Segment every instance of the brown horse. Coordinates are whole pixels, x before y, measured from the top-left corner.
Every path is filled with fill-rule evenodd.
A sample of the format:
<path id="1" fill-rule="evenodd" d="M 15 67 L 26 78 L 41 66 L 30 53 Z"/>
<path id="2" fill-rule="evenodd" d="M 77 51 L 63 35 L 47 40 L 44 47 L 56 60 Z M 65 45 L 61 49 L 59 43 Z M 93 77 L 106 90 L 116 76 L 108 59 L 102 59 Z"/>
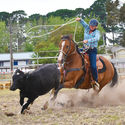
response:
<path id="1" fill-rule="evenodd" d="M 62 36 L 61 41 L 59 45 L 60 51 L 59 57 L 58 58 L 59 68 L 61 75 L 60 84 L 57 90 L 56 91 L 52 91 L 54 92 L 54 96 L 50 99 L 52 100 L 55 99 L 59 90 L 63 88 L 76 88 L 85 89 L 89 89 L 93 87 L 91 83 L 91 72 L 90 68 L 89 61 L 86 57 L 86 55 L 82 57 L 79 51 L 78 52 L 78 47 L 76 43 L 73 41 L 71 36 Z M 98 70 L 98 76 L 99 90 L 94 92 L 96 93 L 94 94 L 98 94 L 103 87 L 111 81 L 113 82 L 109 85 L 112 87 L 117 83 L 118 79 L 118 75 L 115 68 L 113 64 L 105 58 L 101 56 L 100 57 L 99 57 L 101 61 L 102 59 L 103 67 L 101 70 Z M 48 102 L 44 105 L 44 109 L 46 109 Z"/>
<path id="2" fill-rule="evenodd" d="M 59 90 L 62 88 L 74 88 L 72 87 L 83 89 L 88 89 L 92 88 L 91 81 L 91 72 L 89 62 L 85 56 L 83 56 L 84 58 L 84 60 L 78 50 L 78 47 L 76 43 L 72 40 L 71 36 L 63 36 L 59 45 L 60 51 L 59 58 L 58 56 L 59 67 L 61 74 L 61 84 L 58 90 Z M 101 59 L 104 66 L 103 66 L 102 70 L 98 70 L 98 80 L 100 87 L 99 85 L 99 90 L 96 92 L 99 93 L 102 88 L 111 81 L 113 82 L 109 85 L 112 87 L 117 83 L 118 79 L 118 75 L 116 70 L 113 64 L 105 58 L 101 56 L 100 57 L 100 61 Z M 56 93 L 57 95 L 57 92 Z"/>

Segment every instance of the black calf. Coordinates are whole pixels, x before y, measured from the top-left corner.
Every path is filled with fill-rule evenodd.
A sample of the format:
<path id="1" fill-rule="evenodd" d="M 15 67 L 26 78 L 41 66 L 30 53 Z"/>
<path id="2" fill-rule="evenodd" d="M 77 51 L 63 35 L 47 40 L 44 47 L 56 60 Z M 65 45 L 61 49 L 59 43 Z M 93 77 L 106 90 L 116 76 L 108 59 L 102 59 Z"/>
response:
<path id="1" fill-rule="evenodd" d="M 13 76 L 13 83 L 10 89 L 10 90 L 15 91 L 13 90 L 19 89 L 20 91 L 20 104 L 22 107 L 21 114 L 29 105 L 29 104 L 33 103 L 34 100 L 39 96 L 44 94 L 48 92 L 53 88 L 57 89 L 59 85 L 60 75 L 60 73 L 58 69 L 56 64 L 46 64 L 44 65 L 43 65 L 38 69 L 32 72 L 33 73 L 28 73 L 24 74 L 24 72 L 23 72 L 18 69 L 16 70 L 14 75 Z M 27 97 L 28 99 L 26 103 L 24 105 L 24 98 Z"/>

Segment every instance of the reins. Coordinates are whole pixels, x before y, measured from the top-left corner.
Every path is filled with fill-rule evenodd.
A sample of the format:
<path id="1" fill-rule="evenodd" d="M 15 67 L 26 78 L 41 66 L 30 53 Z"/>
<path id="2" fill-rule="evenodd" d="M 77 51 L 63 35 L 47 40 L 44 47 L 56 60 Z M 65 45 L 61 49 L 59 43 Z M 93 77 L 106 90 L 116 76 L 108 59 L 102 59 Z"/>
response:
<path id="1" fill-rule="evenodd" d="M 67 73 L 74 71 L 79 71 L 84 69 L 84 65 L 81 65 L 83 66 L 79 68 L 75 68 L 65 69 L 65 66 L 64 65 L 67 64 L 66 59 L 68 57 L 76 53 L 77 52 L 76 49 L 77 44 L 71 39 L 69 39 L 68 40 L 70 44 L 70 46 L 67 52 L 61 51 L 59 52 L 61 52 L 65 55 L 63 66 L 63 71 L 64 69 L 63 73 L 64 73 L 63 79 L 63 83 L 64 83 L 66 75 L 67 75 Z M 74 50 L 71 54 L 68 54 L 69 50 L 70 52 L 71 46 L 71 40 L 74 42 L 75 49 Z M 65 40 L 67 39 L 63 39 L 61 40 Z M 79 53 L 78 52 L 78 54 L 79 54 Z"/>
<path id="2" fill-rule="evenodd" d="M 64 67 L 65 63 L 67 64 L 66 60 L 65 62 L 66 59 L 64 59 L 63 70 L 63 77 L 62 84 L 64 84 L 66 75 L 70 72 L 75 71 L 79 71 L 84 69 L 85 67 L 85 65 L 81 65 L 83 66 L 79 68 L 75 68 L 65 69 L 65 65 Z M 72 40 L 74 43 L 75 49 L 70 55 L 66 55 L 65 58 L 66 58 L 76 53 L 77 52 L 79 54 L 76 49 L 77 44 Z M 84 81 L 84 77 L 83 76 L 81 80 L 80 78 L 80 82 L 78 80 L 78 84 L 77 84 L 73 87 L 78 88 L 79 84 L 81 84 L 81 81 L 82 83 Z M 71 43 L 71 39 L 69 40 L 70 42 Z M 66 52 L 61 51 L 64 53 Z M 70 45 L 71 45 L 72 44 L 70 44 Z M 71 47 L 70 46 L 70 48 L 71 48 Z"/>

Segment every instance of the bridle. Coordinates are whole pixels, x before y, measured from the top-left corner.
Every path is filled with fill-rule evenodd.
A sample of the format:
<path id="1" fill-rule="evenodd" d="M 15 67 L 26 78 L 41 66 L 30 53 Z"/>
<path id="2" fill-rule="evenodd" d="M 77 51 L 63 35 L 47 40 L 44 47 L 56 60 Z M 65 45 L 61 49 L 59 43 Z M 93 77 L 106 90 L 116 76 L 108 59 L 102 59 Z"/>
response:
<path id="1" fill-rule="evenodd" d="M 85 69 L 84 65 L 79 68 L 75 67 L 77 68 L 67 68 L 66 69 L 65 64 L 68 64 L 72 62 L 74 60 L 70 60 L 68 63 L 67 58 L 68 57 L 76 53 L 77 51 L 78 53 L 77 46 L 77 45 L 72 39 L 68 38 L 64 38 L 60 39 L 64 41 L 67 40 L 69 41 L 69 47 L 67 51 L 68 52 L 65 52 L 62 50 L 59 51 L 62 52 L 64 56 L 63 57 L 63 61 L 60 61 L 62 62 L 58 64 L 60 64 L 59 66 L 59 68 L 61 64 L 61 66 L 63 70 L 61 71 L 63 71 L 63 75 L 62 84 L 64 84 L 66 75 L 67 75 L 67 73 L 74 71 L 79 71 Z M 69 53 L 71 49 L 71 39 L 74 45 L 74 50 L 70 53 Z M 82 80 L 83 82 L 84 78 L 83 76 L 81 82 Z"/>
<path id="2" fill-rule="evenodd" d="M 69 41 L 69 48 L 68 48 L 67 52 L 64 52 L 63 50 L 59 50 L 59 52 L 62 52 L 64 56 L 62 64 L 65 64 L 65 63 L 70 63 L 66 61 L 67 57 L 68 57 L 76 53 L 75 52 L 76 52 L 76 45 L 75 45 L 75 49 L 69 54 L 70 50 L 71 50 L 71 40 L 73 41 L 72 39 L 69 39 L 69 38 L 62 38 L 61 40 L 65 41 L 65 40 L 68 40 Z M 74 44 L 75 44 L 75 43 Z"/>

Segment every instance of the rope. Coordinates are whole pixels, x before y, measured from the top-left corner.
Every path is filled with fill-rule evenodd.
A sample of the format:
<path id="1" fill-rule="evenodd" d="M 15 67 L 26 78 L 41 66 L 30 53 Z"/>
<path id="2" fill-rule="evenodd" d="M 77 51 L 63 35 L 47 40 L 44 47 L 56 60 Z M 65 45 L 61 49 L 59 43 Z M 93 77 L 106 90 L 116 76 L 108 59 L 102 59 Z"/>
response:
<path id="1" fill-rule="evenodd" d="M 68 23 L 63 24 L 49 25 L 41 25 L 35 26 L 29 29 L 27 32 L 28 33 L 33 29 L 39 27 L 46 26 L 44 27 L 57 26 L 61 26 L 56 29 L 50 32 L 43 34 L 44 35 L 34 36 L 30 37 L 30 39 L 37 38 L 39 38 L 53 33 L 60 29 L 66 25 L 72 24 L 72 23 L 76 22 L 74 33 L 74 41 L 76 44 L 83 43 L 83 41 L 77 42 L 76 43 L 75 37 L 77 29 L 77 23 L 75 19 L 76 18 L 72 18 L 72 19 L 67 22 Z M 86 52 L 88 49 L 87 45 L 85 43 L 84 45 L 86 49 L 84 51 Z"/>
<path id="2" fill-rule="evenodd" d="M 53 33 L 54 32 L 55 32 L 60 29 L 66 25 L 72 24 L 73 23 L 77 21 L 73 19 L 75 18 L 72 19 L 68 21 L 68 22 L 64 24 L 50 25 L 41 25 L 30 28 L 27 32 L 27 34 L 33 29 L 38 27 L 47 26 L 45 27 L 56 26 L 61 26 L 56 29 L 50 32 L 44 34 L 42 35 L 29 37 L 32 38 L 30 39 L 42 37 Z M 72 20 L 73 20 L 73 21 L 72 22 Z"/>
<path id="3" fill-rule="evenodd" d="M 27 31 L 27 33 L 31 31 L 31 30 L 36 28 L 45 26 L 46 27 L 55 26 L 59 26 L 64 25 L 66 24 L 56 24 L 54 25 L 41 25 L 35 26 L 31 28 Z M 70 21 L 76 19 L 74 18 L 70 20 L 66 23 L 70 22 L 72 22 Z"/>
<path id="4" fill-rule="evenodd" d="M 74 37 L 74 42 L 76 43 L 75 37 L 77 29 L 77 22 L 75 26 Z"/>

